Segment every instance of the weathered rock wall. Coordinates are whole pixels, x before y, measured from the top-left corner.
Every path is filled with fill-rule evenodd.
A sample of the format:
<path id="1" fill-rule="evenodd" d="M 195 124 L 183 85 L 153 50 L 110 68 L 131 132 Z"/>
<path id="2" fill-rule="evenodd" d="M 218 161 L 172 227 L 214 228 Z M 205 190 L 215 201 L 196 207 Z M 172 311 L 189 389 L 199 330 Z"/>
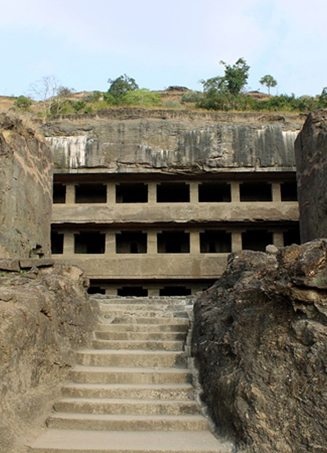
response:
<path id="1" fill-rule="evenodd" d="M 326 451 L 327 439 L 327 399 L 326 395 L 327 381 L 326 365 L 327 355 L 327 240 L 320 240 L 300 246 L 293 245 L 279 250 L 277 255 L 245 251 L 230 256 L 227 270 L 211 289 L 199 296 L 195 303 L 195 316 L 193 338 L 193 351 L 198 365 L 204 400 L 213 419 L 221 432 L 234 438 L 240 450 L 249 453 L 297 453 Z"/>
<path id="2" fill-rule="evenodd" d="M 27 434 L 31 435 L 36 427 L 44 422 L 52 401 L 58 394 L 59 388 L 74 361 L 73 349 L 85 346 L 90 339 L 90 332 L 94 325 L 96 311 L 91 306 L 84 287 L 88 282 L 79 268 L 62 265 L 34 268 L 27 272 L 17 273 L 0 272 L 0 448 L 1 453 L 25 452 L 21 437 Z"/>
<path id="3" fill-rule="evenodd" d="M 17 257 L 24 258 L 42 256 L 50 255 L 50 228 L 52 197 L 52 155 L 46 144 L 39 140 L 31 129 L 24 127 L 21 121 L 1 115 L 0 120 L 0 223 L 1 227 L 0 236 L 0 258 L 12 258 Z"/>
<path id="4" fill-rule="evenodd" d="M 300 225 L 301 241 L 304 242 L 318 238 L 327 237 L 327 192 L 326 188 L 327 184 L 327 110 L 311 113 L 308 117 L 295 143 L 298 186 L 299 205 L 300 211 Z"/>
<path id="5" fill-rule="evenodd" d="M 80 117 L 65 118 L 45 124 L 41 129 L 54 153 L 55 172 L 80 172 L 93 170 L 116 173 L 126 172 L 141 173 L 148 172 L 181 173 L 192 174 L 200 172 L 242 171 L 294 171 L 294 141 L 303 123 L 299 120 L 291 122 L 283 121 L 272 121 L 256 116 L 233 119 L 229 116 L 197 115 L 190 113 L 173 116 L 155 115 L 156 112 L 147 111 L 147 117 L 140 111 L 131 110 L 129 116 L 121 112 L 120 116 Z"/>

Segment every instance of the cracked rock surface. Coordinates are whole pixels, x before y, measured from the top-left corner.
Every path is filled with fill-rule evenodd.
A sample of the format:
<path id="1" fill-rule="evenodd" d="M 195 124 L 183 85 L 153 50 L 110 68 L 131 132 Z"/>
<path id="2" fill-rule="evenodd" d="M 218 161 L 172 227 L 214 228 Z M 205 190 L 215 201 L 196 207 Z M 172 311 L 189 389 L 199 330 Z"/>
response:
<path id="1" fill-rule="evenodd" d="M 310 113 L 295 143 L 295 149 L 297 170 L 298 190 L 300 214 L 300 219 L 301 241 L 304 242 L 318 238 L 327 236 L 327 193 L 326 189 L 327 171 L 327 110 L 321 110 Z"/>
<path id="2" fill-rule="evenodd" d="M 213 419 L 221 432 L 233 436 L 241 452 L 256 453 L 280 452 L 287 453 L 321 452 L 326 451 L 327 439 L 327 370 L 327 240 L 322 239 L 299 246 L 295 245 L 281 249 L 275 254 L 247 251 L 231 255 L 226 272 L 211 289 L 199 296 L 195 303 L 195 314 L 193 338 L 193 353 L 196 358 L 204 393 L 203 398 Z"/>
<path id="3" fill-rule="evenodd" d="M 53 400 L 57 396 L 59 389 L 58 385 L 62 382 L 74 362 L 73 348 L 83 347 L 88 344 L 93 326 L 94 313 L 85 290 L 88 282 L 80 269 L 65 264 L 39 268 L 35 267 L 28 271 L 12 272 L 0 271 L 0 451 L 6 453 L 12 452 L 19 453 L 25 451 L 19 439 L 26 433 L 30 433 L 43 422 Z"/>
<path id="4" fill-rule="evenodd" d="M 1 227 L 0 234 L 0 258 L 36 258 L 50 255 L 50 227 L 52 204 L 52 175 L 53 167 L 51 150 L 45 144 L 43 139 L 30 128 L 25 126 L 20 119 L 9 117 L 4 114 L 0 114 L 0 223 Z"/>
<path id="5" fill-rule="evenodd" d="M 299 118 L 282 122 L 266 117 L 221 114 L 167 111 L 132 109 L 114 109 L 95 116 L 72 117 L 66 116 L 60 119 L 53 119 L 40 128 L 53 152 L 55 173 L 75 172 L 86 168 L 109 173 L 131 172 L 136 173 L 161 173 L 172 174 L 176 173 L 191 174 L 210 172 L 220 172 L 223 167 L 226 171 L 241 168 L 250 171 L 254 169 L 264 169 L 294 171 L 294 141 L 303 123 Z"/>

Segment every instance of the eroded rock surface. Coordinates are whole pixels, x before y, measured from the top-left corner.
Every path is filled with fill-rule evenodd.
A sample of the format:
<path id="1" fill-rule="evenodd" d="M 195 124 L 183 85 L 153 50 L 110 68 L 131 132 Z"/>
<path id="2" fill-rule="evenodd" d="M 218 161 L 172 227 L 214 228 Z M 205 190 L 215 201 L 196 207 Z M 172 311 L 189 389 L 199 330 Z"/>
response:
<path id="1" fill-rule="evenodd" d="M 327 240 L 322 239 L 299 246 L 295 245 L 279 250 L 277 254 L 245 251 L 230 256 L 227 270 L 211 289 L 199 296 L 195 304 L 195 319 L 193 337 L 193 352 L 197 361 L 206 404 L 213 419 L 221 432 L 234 438 L 240 450 L 253 453 L 313 453 L 326 451 L 327 439 L 327 375 L 326 370 L 327 354 Z"/>
<path id="2" fill-rule="evenodd" d="M 236 115 L 187 112 L 133 109 L 114 109 L 96 116 L 66 117 L 46 123 L 41 129 L 54 153 L 55 172 L 81 172 L 87 168 L 112 173 L 128 172 L 139 173 L 153 172 L 194 174 L 198 172 L 214 172 L 234 170 L 238 168 L 250 171 L 261 169 L 265 171 L 294 171 L 294 141 L 303 123 L 299 118 L 290 122 L 254 115 Z"/>
<path id="3" fill-rule="evenodd" d="M 50 404 L 59 392 L 59 385 L 65 378 L 74 361 L 73 349 L 88 345 L 96 314 L 92 308 L 84 287 L 89 283 L 79 268 L 63 265 L 50 266 L 50 263 L 43 263 L 46 267 L 33 267 L 29 271 L 18 273 L 4 272 L 0 271 L 0 451 L 4 453 L 26 452 L 20 439 L 25 434 L 30 432 L 43 422 L 50 410 Z"/>
<path id="4" fill-rule="evenodd" d="M 327 237 L 327 192 L 326 188 L 327 182 L 327 110 L 322 110 L 310 114 L 307 119 L 295 143 L 299 199 L 301 241 L 306 242 L 318 238 Z"/>
<path id="5" fill-rule="evenodd" d="M 10 118 L 2 114 L 0 118 L 0 223 L 1 227 L 0 236 L 0 258 L 35 258 L 50 255 L 50 229 L 52 198 L 52 157 L 51 152 L 47 145 L 36 136 L 33 130 L 24 126 L 21 120 Z"/>

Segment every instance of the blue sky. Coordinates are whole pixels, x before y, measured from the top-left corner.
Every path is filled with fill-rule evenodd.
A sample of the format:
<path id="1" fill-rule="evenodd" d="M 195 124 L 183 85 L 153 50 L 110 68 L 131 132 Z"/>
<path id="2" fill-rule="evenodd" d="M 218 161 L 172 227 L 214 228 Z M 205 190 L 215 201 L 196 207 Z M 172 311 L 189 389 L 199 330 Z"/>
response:
<path id="1" fill-rule="evenodd" d="M 272 90 L 272 94 L 295 93 L 296 96 L 320 94 L 323 87 L 327 85 L 327 60 L 326 56 L 327 34 L 327 0 L 215 0 L 95 0 L 86 2 L 74 0 L 1 0 L 0 33 L 2 68 L 0 75 L 0 95 L 29 95 L 30 85 L 45 76 L 54 76 L 61 85 L 78 90 L 108 90 L 107 80 L 116 78 L 125 73 L 134 78 L 140 87 L 159 90 L 172 85 L 182 85 L 191 89 L 202 90 L 199 80 L 223 74 L 223 67 L 218 63 L 222 60 L 232 65 L 239 57 L 245 58 L 250 67 L 250 75 L 247 89 L 266 91 L 259 81 L 263 75 L 272 74 L 278 82 L 278 86 Z"/>

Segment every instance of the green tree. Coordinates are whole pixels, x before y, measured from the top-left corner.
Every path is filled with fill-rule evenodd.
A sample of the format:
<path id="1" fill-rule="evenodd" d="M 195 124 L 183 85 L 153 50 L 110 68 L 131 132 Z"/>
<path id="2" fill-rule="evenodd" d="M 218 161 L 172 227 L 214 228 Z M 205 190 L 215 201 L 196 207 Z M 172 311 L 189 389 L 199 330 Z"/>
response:
<path id="1" fill-rule="evenodd" d="M 259 83 L 266 86 L 268 89 L 268 93 L 270 96 L 270 88 L 274 87 L 277 85 L 277 81 L 270 75 L 265 75 L 260 79 Z"/>
<path id="2" fill-rule="evenodd" d="M 223 61 L 219 61 L 225 68 L 225 74 L 223 78 L 227 88 L 228 92 L 233 95 L 236 95 L 240 93 L 247 83 L 250 68 L 247 64 L 245 58 L 239 58 L 233 66 L 227 64 Z"/>
<path id="3" fill-rule="evenodd" d="M 225 78 L 220 76 L 218 76 L 205 80 L 201 80 L 200 83 L 202 83 L 204 92 L 207 93 L 212 92 L 210 93 L 216 92 L 214 93 L 221 92 L 227 92 L 227 87 Z"/>
<path id="4" fill-rule="evenodd" d="M 326 108 L 327 106 L 327 87 L 324 87 L 322 90 L 321 94 L 318 97 L 318 107 L 321 108 Z"/>
<path id="5" fill-rule="evenodd" d="M 110 79 L 108 79 L 108 83 L 110 83 L 110 88 L 109 86 L 108 93 L 111 95 L 116 99 L 120 98 L 128 92 L 138 90 L 139 88 L 134 79 L 124 74 L 114 80 Z"/>
<path id="6" fill-rule="evenodd" d="M 228 65 L 224 62 L 219 62 L 225 66 L 225 72 L 224 76 L 219 76 L 200 81 L 203 85 L 204 97 L 198 101 L 197 107 L 216 110 L 229 110 L 233 109 L 240 110 L 243 108 L 248 110 L 250 101 L 244 99 L 245 95 L 241 92 L 246 84 L 250 67 L 248 66 L 243 58 L 239 58 L 234 65 Z"/>

